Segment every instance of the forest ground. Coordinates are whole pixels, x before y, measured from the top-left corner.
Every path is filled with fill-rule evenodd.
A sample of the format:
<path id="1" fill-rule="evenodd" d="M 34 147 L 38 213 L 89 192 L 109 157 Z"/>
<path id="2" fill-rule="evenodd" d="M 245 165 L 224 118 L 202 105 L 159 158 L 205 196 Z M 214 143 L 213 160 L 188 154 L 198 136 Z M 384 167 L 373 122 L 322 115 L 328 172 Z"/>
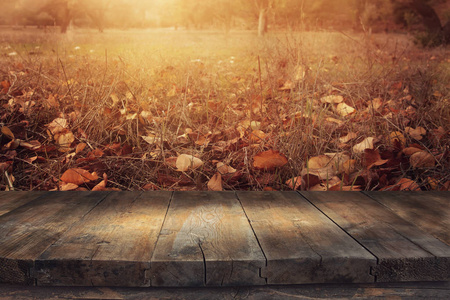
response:
<path id="1" fill-rule="evenodd" d="M 62 35 L 47 29 L 0 28 L 0 94 L 1 150 L 0 154 L 1 190 L 294 190 L 450 190 L 450 48 L 423 49 L 413 44 L 411 36 L 396 34 L 375 34 L 335 32 L 273 32 L 259 39 L 254 32 L 240 31 L 228 35 L 213 31 L 157 30 L 111 30 L 101 34 L 92 30 L 78 29 Z"/>

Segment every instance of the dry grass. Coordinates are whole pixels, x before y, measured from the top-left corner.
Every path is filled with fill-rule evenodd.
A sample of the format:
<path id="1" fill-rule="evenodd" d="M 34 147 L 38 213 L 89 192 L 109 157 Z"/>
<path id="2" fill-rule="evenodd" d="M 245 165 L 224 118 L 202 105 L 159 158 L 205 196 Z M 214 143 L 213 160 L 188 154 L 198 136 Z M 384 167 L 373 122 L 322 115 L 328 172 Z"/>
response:
<path id="1" fill-rule="evenodd" d="M 340 33 L 315 32 L 301 33 L 273 33 L 261 41 L 249 32 L 234 32 L 229 37 L 213 32 L 158 31 L 113 31 L 103 34 L 82 30 L 74 31 L 66 36 L 29 30 L 21 32 L 0 32 L 0 81 L 8 81 L 12 86 L 4 93 L 0 93 L 2 123 L 13 131 L 17 138 L 24 140 L 38 140 L 45 146 L 55 145 L 44 126 L 57 117 L 67 118 L 76 139 L 69 152 L 51 151 L 38 153 L 18 147 L 13 159 L 5 146 L 9 139 L 2 137 L 3 155 L 0 162 L 13 161 L 14 188 L 21 190 L 55 189 L 64 170 L 77 167 L 108 175 L 108 186 L 125 190 L 160 189 L 207 189 L 207 182 L 216 172 L 215 162 L 219 161 L 236 168 L 241 175 L 224 182 L 224 189 L 288 189 L 286 181 L 301 174 L 309 157 L 346 151 L 356 160 L 359 171 L 364 169 L 361 156 L 353 154 L 350 147 L 367 137 L 377 137 L 377 149 L 391 153 L 397 164 L 387 180 L 391 184 L 400 178 L 411 178 L 423 189 L 439 188 L 449 181 L 450 63 L 449 50 L 445 48 L 426 50 L 418 49 L 403 36 L 387 35 L 359 36 Z M 436 156 L 436 165 L 432 168 L 412 168 L 388 136 L 394 131 L 401 131 L 407 140 L 405 146 L 414 142 Z M 271 172 L 257 171 L 252 166 L 253 155 L 268 149 L 277 149 L 288 158 L 288 165 Z M 205 162 L 202 168 L 182 173 L 174 170 L 168 159 L 182 153 L 193 154 Z M 325 105 L 319 100 L 326 95 L 341 95 L 357 112 L 350 117 L 338 116 L 331 105 Z M 377 180 L 360 180 L 362 171 L 347 175 L 346 182 L 362 185 L 362 189 L 378 189 L 382 187 Z M 421 141 L 413 140 L 404 130 L 408 127 L 425 127 L 428 135 Z M 360 136 L 345 147 L 337 139 L 353 131 Z M 382 99 L 384 111 L 370 110 L 368 102 L 376 98 Z M 251 121 L 256 121 L 266 137 L 259 139 L 252 134 Z M 67 157 L 79 143 L 87 143 L 86 149 L 72 157 Z M 91 151 L 99 148 L 105 153 L 100 157 L 86 159 Z M 437 140 L 432 133 L 440 127 L 445 133 Z M 156 137 L 154 143 L 146 143 L 142 136 Z M 287 82 L 291 84 L 290 89 L 279 89 Z M 29 162 L 30 157 L 40 157 L 37 161 Z M 306 72 L 299 78 L 299 67 Z M 22 104 L 34 100 L 32 107 Z M 198 142 L 206 137 L 210 143 Z"/>

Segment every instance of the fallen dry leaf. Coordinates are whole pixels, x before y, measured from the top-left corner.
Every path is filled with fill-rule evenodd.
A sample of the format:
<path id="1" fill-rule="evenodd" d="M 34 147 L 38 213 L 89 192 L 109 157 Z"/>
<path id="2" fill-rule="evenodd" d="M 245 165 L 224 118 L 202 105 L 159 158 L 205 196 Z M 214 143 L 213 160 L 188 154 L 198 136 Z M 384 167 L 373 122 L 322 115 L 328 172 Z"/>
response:
<path id="1" fill-rule="evenodd" d="M 421 190 L 418 184 L 414 181 L 410 179 L 406 178 L 402 178 L 397 184 L 398 187 L 399 185 L 399 190 L 404 191 L 419 191 Z"/>
<path id="2" fill-rule="evenodd" d="M 216 166 L 219 173 L 222 175 L 234 173 L 238 171 L 230 166 L 223 164 L 225 163 L 219 162 L 218 162 Z"/>
<path id="3" fill-rule="evenodd" d="M 216 172 L 208 182 L 207 187 L 208 185 L 208 190 L 215 191 L 222 191 L 223 189 L 222 182 L 222 178 L 220 173 L 218 172 Z"/>
<path id="4" fill-rule="evenodd" d="M 406 147 L 408 148 L 404 148 L 402 151 L 404 154 L 410 156 L 415 153 L 418 152 L 422 151 L 421 149 L 414 147 Z"/>
<path id="5" fill-rule="evenodd" d="M 61 177 L 61 181 L 65 182 L 66 183 L 72 183 L 78 185 L 79 185 L 90 182 L 91 181 L 97 180 L 98 178 L 97 174 L 95 172 L 91 173 L 90 173 L 86 170 L 79 168 L 71 168 L 64 172 L 62 176 Z"/>
<path id="6" fill-rule="evenodd" d="M 395 142 L 397 142 L 401 145 L 405 145 L 406 144 L 406 140 L 403 134 L 399 131 L 395 131 L 390 133 L 390 140 L 391 144 L 395 144 Z"/>
<path id="7" fill-rule="evenodd" d="M 353 139 L 354 139 L 358 137 L 356 133 L 352 132 L 349 132 L 346 136 L 342 137 L 339 138 L 339 142 L 342 143 L 346 143 Z"/>
<path id="8" fill-rule="evenodd" d="M 182 154 L 177 157 L 176 164 L 176 166 L 178 171 L 182 171 L 184 172 L 189 170 L 190 169 L 196 169 L 201 166 L 203 165 L 203 161 L 198 158 L 191 155 L 186 154 Z"/>
<path id="9" fill-rule="evenodd" d="M 46 125 L 49 133 L 49 136 L 54 136 L 59 133 L 63 131 L 67 128 L 68 124 L 68 122 L 66 119 L 62 118 L 56 118 L 50 123 Z"/>
<path id="10" fill-rule="evenodd" d="M 11 130 L 6 126 L 2 126 L 1 131 L 2 134 L 6 136 L 11 140 L 14 140 L 15 138 L 15 137 Z"/>
<path id="11" fill-rule="evenodd" d="M 65 131 L 60 133 L 56 135 L 57 137 L 57 143 L 59 146 L 58 151 L 62 152 L 66 152 L 70 150 L 70 146 L 73 141 L 74 143 L 75 138 L 72 132 L 66 129 Z"/>
<path id="12" fill-rule="evenodd" d="M 334 104 L 342 103 L 344 99 L 343 98 L 342 96 L 338 95 L 330 95 L 328 96 L 323 97 L 319 100 L 323 103 L 327 103 Z"/>
<path id="13" fill-rule="evenodd" d="M 343 103 L 339 103 L 336 107 L 336 112 L 341 116 L 345 117 L 349 115 L 354 113 L 355 111 L 355 109 L 347 104 L 342 102 Z"/>
<path id="14" fill-rule="evenodd" d="M 369 137 L 365 139 L 360 143 L 353 146 L 353 152 L 358 153 L 363 153 L 365 149 L 372 149 L 374 148 L 374 144 L 373 143 L 375 139 L 374 137 Z"/>
<path id="15" fill-rule="evenodd" d="M 423 136 L 426 134 L 426 130 L 422 127 L 418 126 L 420 127 L 418 127 L 414 129 L 410 127 L 406 127 L 405 130 L 406 133 L 410 135 L 410 136 L 416 140 L 422 140 Z"/>
<path id="16" fill-rule="evenodd" d="M 287 158 L 282 154 L 278 151 L 270 150 L 256 154 L 254 157 L 253 167 L 256 169 L 264 170 L 273 170 L 273 169 L 281 167 L 287 164 L 288 162 Z"/>
<path id="17" fill-rule="evenodd" d="M 103 175 L 103 180 L 95 186 L 92 190 L 93 191 L 102 191 L 106 190 L 107 180 L 107 175 L 105 172 Z"/>
<path id="18" fill-rule="evenodd" d="M 365 149 L 364 152 L 364 167 L 365 165 L 366 169 L 369 169 L 375 166 L 379 166 L 385 164 L 388 160 L 384 159 L 386 160 L 381 159 L 381 158 L 380 154 L 378 150 L 370 149 Z"/>
<path id="19" fill-rule="evenodd" d="M 420 151 L 412 154 L 410 158 L 410 163 L 413 168 L 421 168 L 434 167 L 436 162 L 436 161 L 433 155 L 426 151 Z"/>

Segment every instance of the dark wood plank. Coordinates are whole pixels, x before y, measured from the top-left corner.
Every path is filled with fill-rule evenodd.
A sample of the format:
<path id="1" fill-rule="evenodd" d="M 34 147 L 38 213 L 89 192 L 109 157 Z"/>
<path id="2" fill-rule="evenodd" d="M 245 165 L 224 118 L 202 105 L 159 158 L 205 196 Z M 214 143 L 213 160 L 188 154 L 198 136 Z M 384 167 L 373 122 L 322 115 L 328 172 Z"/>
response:
<path id="1" fill-rule="evenodd" d="M 265 265 L 265 259 L 239 202 L 233 192 L 175 192 L 155 250 L 152 258 L 150 272 L 152 280 L 152 286 L 197 286 L 210 285 L 214 286 L 229 285 L 254 285 L 265 284 L 265 279 L 260 277 L 260 271 Z"/>
<path id="2" fill-rule="evenodd" d="M 376 266 L 376 258 L 318 210 L 296 192 L 236 192 L 249 219 L 267 259 L 267 268 L 263 273 L 269 284 L 294 284 L 317 283 L 374 282 L 374 278 L 370 273 L 371 267 Z"/>
<path id="3" fill-rule="evenodd" d="M 82 220 L 65 233 L 62 237 L 44 252 L 36 261 L 37 285 L 76 286 L 149 286 L 149 281 L 145 276 L 150 267 L 150 260 L 160 232 L 172 193 L 155 191 L 150 193 L 134 192 L 115 192 L 109 195 Z"/>
<path id="4" fill-rule="evenodd" d="M 40 197 L 47 192 L 32 192 L 18 191 L 16 192 L 0 192 L 0 216 L 9 212 L 31 201 Z"/>
<path id="5" fill-rule="evenodd" d="M 71 226 L 78 221 L 85 215 L 108 194 L 105 192 L 96 193 L 90 192 L 52 192 L 47 194 L 43 197 L 30 202 L 0 217 L 0 282 L 17 283 L 25 283 L 29 284 L 33 283 L 33 268 L 34 260 L 62 235 Z"/>
<path id="6" fill-rule="evenodd" d="M 304 196 L 361 244 L 378 258 L 378 264 L 374 271 L 377 281 L 381 282 L 400 281 L 445 281 L 450 279 L 450 247 L 419 228 L 403 219 L 384 206 L 362 193 L 354 192 L 300 192 Z"/>
<path id="7" fill-rule="evenodd" d="M 342 284 L 286 285 L 270 286 L 225 287 L 169 288 L 137 288 L 115 287 L 52 287 L 0 285 L 0 299 L 43 300 L 78 299 L 141 299 L 148 300 L 152 299 L 191 300 L 202 300 L 269 299 L 273 300 L 340 299 L 411 299 L 448 300 L 450 292 L 450 282 L 415 282 L 413 283 Z"/>
<path id="8" fill-rule="evenodd" d="M 404 219 L 412 223 L 449 245 L 450 245 L 450 192 L 365 192 L 365 194 L 387 207 Z"/>

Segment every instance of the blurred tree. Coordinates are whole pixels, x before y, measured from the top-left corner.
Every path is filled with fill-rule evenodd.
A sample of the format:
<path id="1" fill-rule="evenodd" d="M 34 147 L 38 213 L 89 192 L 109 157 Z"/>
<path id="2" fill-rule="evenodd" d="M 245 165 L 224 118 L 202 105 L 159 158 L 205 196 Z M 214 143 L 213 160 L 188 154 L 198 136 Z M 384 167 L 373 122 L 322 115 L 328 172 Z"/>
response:
<path id="1" fill-rule="evenodd" d="M 406 24 L 408 20 L 406 18 L 411 12 L 418 16 L 418 20 L 422 23 L 427 32 L 426 35 L 420 37 L 420 42 L 424 45 L 433 46 L 443 44 L 450 44 L 450 19 L 443 25 L 436 11 L 433 7 L 434 6 L 442 2 L 442 1 L 413 0 L 392 0 L 394 4 L 394 10 L 398 12 L 399 10 L 403 15 L 404 21 Z"/>

